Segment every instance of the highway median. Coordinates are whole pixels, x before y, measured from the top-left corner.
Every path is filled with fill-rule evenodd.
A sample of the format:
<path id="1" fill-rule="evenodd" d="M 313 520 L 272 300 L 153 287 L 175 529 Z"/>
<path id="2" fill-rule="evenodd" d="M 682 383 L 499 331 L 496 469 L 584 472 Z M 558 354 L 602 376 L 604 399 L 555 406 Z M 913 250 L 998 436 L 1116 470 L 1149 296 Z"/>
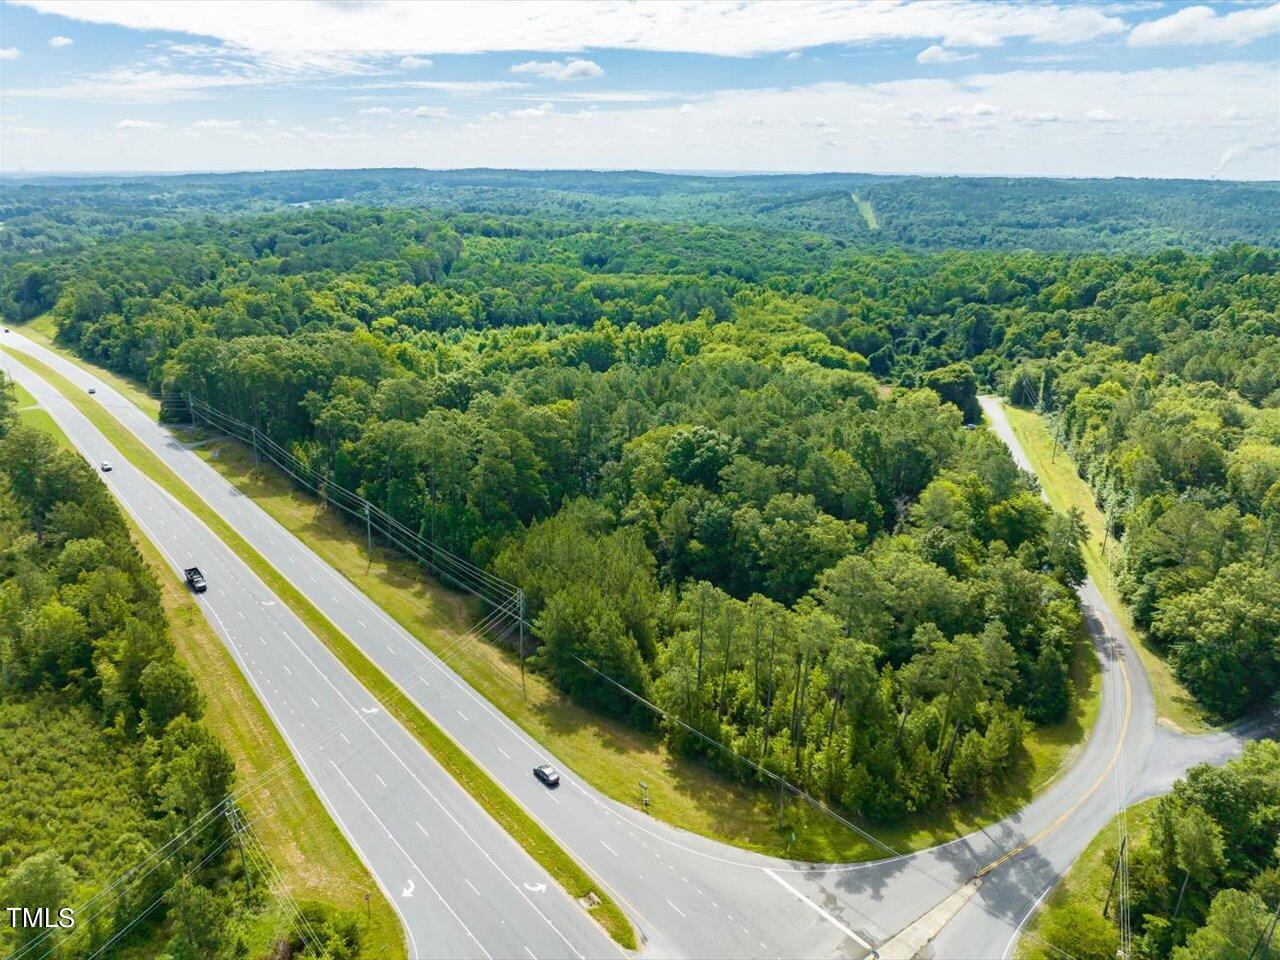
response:
<path id="1" fill-rule="evenodd" d="M 234 551 L 272 591 L 276 593 L 401 725 L 416 739 L 495 821 L 583 907 L 622 948 L 636 949 L 637 941 L 634 927 L 614 900 L 514 798 L 504 791 L 459 744 L 412 703 L 396 683 L 389 678 L 290 583 L 163 462 L 117 420 L 60 373 L 20 350 L 10 354 L 54 387 L 102 432 L 123 456 L 201 520 Z"/>

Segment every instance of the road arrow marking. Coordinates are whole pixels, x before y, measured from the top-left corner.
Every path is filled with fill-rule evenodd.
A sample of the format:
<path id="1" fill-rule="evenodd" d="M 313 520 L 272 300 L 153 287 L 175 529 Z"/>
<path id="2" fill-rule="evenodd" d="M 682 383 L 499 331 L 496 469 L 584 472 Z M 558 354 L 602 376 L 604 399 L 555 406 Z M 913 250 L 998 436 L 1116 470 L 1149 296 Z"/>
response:
<path id="1" fill-rule="evenodd" d="M 406 885 L 401 894 L 402 898 L 412 898 L 415 887 L 415 884 L 413 880 L 409 879 L 406 884 Z"/>
<path id="2" fill-rule="evenodd" d="M 539 893 L 545 891 L 546 887 L 546 884 L 541 882 L 540 883 L 532 884 L 526 882 L 523 885 L 525 889 L 531 892 Z"/>
<path id="3" fill-rule="evenodd" d="M 375 708 L 361 708 L 361 712 L 365 714 L 370 715 L 378 713 L 378 708 L 374 707 Z"/>

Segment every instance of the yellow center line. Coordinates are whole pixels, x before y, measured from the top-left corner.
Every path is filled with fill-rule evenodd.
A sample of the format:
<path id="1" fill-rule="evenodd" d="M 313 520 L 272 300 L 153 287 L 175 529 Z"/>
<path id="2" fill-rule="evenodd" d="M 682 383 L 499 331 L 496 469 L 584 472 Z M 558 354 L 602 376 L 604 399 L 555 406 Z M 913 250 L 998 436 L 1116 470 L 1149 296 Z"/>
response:
<path id="1" fill-rule="evenodd" d="M 1049 824 L 1032 836 L 983 867 L 975 874 L 975 878 L 982 877 L 1027 849 L 1054 831 L 1076 811 L 1087 800 L 1095 793 L 1114 768 L 1120 756 L 1130 722 L 1132 702 L 1131 686 L 1126 664 L 1123 655 L 1118 658 L 1121 674 L 1125 689 L 1125 706 L 1120 735 L 1107 765 L 1090 787 L 1072 805 Z M 1117 644 L 1108 631 L 1107 635 L 1113 648 L 1117 650 Z"/>

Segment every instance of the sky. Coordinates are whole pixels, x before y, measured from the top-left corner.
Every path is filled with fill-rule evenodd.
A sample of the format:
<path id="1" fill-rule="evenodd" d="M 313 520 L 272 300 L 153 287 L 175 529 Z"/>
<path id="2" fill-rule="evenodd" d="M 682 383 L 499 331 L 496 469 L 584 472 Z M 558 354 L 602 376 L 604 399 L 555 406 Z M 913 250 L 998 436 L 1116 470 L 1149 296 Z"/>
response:
<path id="1" fill-rule="evenodd" d="M 188 171 L 412 166 L 749 171 L 846 171 L 888 173 L 1280 179 L 1280 2 L 1034 2 L 971 0 L 796 0 L 754 3 L 683 0 L 401 3 L 394 0 L 217 0 L 11 0 L 0 5 L 0 173 Z"/>

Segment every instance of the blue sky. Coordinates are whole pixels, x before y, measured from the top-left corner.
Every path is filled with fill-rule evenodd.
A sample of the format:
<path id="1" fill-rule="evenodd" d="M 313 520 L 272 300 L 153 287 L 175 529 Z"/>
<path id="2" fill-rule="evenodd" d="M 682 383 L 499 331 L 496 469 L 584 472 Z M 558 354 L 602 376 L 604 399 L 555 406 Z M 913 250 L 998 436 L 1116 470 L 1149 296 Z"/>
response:
<path id="1" fill-rule="evenodd" d="M 24 0 L 0 4 L 0 171 L 210 170 L 366 166 L 701 169 L 1276 179 L 1280 174 L 1280 3 L 1019 3 L 978 0 L 792 0 L 786 3 L 604 2 L 345 3 L 322 0 L 169 3 L 158 0 Z"/>

